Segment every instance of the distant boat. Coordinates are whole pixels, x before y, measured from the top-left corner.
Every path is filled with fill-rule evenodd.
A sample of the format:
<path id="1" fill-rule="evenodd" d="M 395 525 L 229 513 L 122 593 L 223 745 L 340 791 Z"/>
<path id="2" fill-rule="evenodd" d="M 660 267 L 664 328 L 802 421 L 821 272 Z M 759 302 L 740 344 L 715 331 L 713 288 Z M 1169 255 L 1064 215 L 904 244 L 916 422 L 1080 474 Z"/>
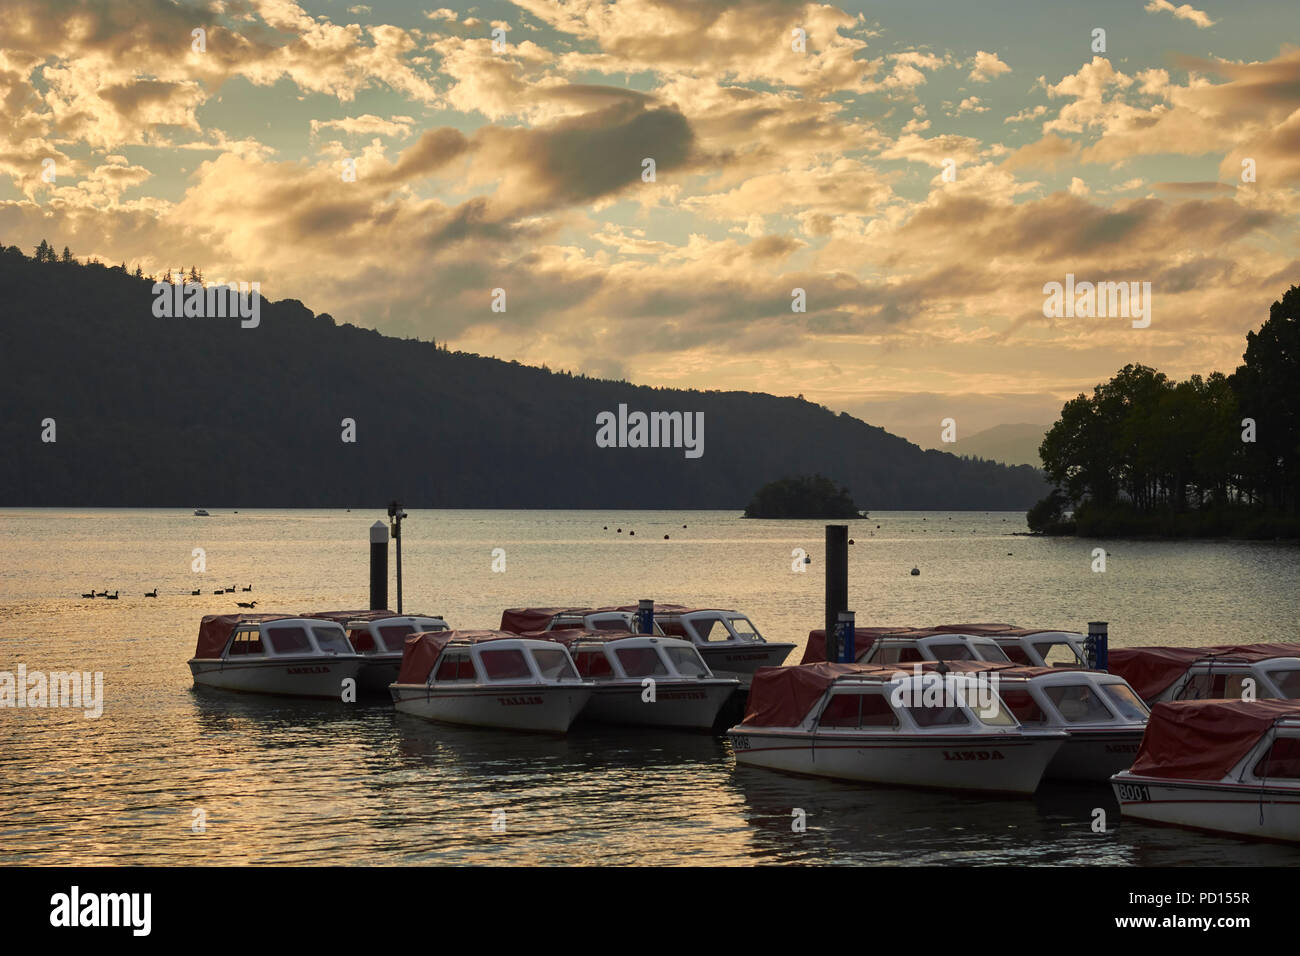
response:
<path id="1" fill-rule="evenodd" d="M 208 511 L 201 509 L 196 509 L 193 513 L 194 516 L 210 516 Z"/>

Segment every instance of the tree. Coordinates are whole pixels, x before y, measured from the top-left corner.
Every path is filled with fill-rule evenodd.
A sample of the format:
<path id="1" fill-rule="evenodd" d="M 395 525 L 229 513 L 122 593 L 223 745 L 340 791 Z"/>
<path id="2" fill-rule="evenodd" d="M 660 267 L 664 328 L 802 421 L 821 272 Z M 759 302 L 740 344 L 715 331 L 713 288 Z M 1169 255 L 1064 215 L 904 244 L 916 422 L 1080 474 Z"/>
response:
<path id="1" fill-rule="evenodd" d="M 62 254 L 62 263 L 69 264 L 75 261 L 73 256 L 68 246 L 65 245 Z"/>
<path id="2" fill-rule="evenodd" d="M 34 258 L 38 262 L 54 261 L 54 253 L 52 248 L 46 240 L 42 239 L 40 243 L 36 248 Z"/>
<path id="3" fill-rule="evenodd" d="M 197 284 L 202 284 L 202 279 L 201 275 L 196 268 L 193 264 L 188 274 L 186 275 L 184 280 L 186 284 L 192 283 Z"/>
<path id="4" fill-rule="evenodd" d="M 1244 362 L 1229 379 L 1237 396 L 1241 415 L 1256 421 L 1256 441 L 1245 444 L 1246 467 L 1251 481 L 1274 507 L 1294 512 L 1300 505 L 1300 391 L 1296 388 L 1300 379 L 1300 287 L 1293 286 L 1271 307 L 1269 318 L 1257 332 L 1248 333 Z"/>

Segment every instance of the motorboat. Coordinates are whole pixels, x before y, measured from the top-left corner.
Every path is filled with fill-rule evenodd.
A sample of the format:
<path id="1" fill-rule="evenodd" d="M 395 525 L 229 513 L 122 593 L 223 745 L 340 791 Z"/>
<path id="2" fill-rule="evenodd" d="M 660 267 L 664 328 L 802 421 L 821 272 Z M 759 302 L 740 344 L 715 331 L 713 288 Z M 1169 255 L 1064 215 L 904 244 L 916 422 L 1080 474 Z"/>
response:
<path id="1" fill-rule="evenodd" d="M 1150 712 L 1134 690 L 1120 677 L 1099 671 L 1038 666 L 977 665 L 963 662 L 948 665 L 935 663 L 919 666 L 960 668 L 962 672 L 997 674 L 998 694 L 1023 727 L 1065 731 L 1069 735 L 1044 772 L 1048 778 L 1105 781 L 1117 771 L 1129 768 L 1138 753 Z"/>
<path id="2" fill-rule="evenodd" d="M 1123 818 L 1262 839 L 1300 842 L 1300 702 L 1289 700 L 1200 700 L 1156 703 L 1140 751 L 1131 769 L 1117 773 L 1110 778 Z"/>
<path id="3" fill-rule="evenodd" d="M 389 688 L 396 710 L 431 720 L 464 725 L 542 732 L 565 733 L 591 697 L 594 684 L 581 678 L 566 647 L 556 641 L 525 638 L 507 632 L 486 630 L 446 630 L 408 635 L 398 678 Z"/>
<path id="4" fill-rule="evenodd" d="M 842 663 L 815 664 L 761 669 L 754 676 L 745 719 L 727 731 L 737 763 L 789 772 L 854 781 L 968 791 L 1031 794 L 1068 736 L 1064 731 L 1023 726 L 997 694 L 995 683 L 985 675 L 900 673 L 895 667 Z"/>
<path id="5" fill-rule="evenodd" d="M 1195 647 L 1147 647 L 1110 649 L 1107 669 L 1124 677 L 1149 705 L 1177 700 L 1274 698 L 1283 699 L 1300 699 L 1300 644 L 1262 643 L 1256 644 Z"/>
<path id="6" fill-rule="evenodd" d="M 636 615 L 631 611 L 615 608 L 545 607 L 541 608 L 513 608 L 503 611 L 500 630 L 518 634 L 535 634 L 557 630 L 579 630 L 628 634 L 638 634 Z M 663 632 L 656 621 L 652 633 L 663 636 Z"/>
<path id="7" fill-rule="evenodd" d="M 795 643 L 767 641 L 744 613 L 726 609 L 692 609 L 684 607 L 655 605 L 654 621 L 666 636 L 679 637 L 693 643 L 714 676 L 739 679 L 742 690 L 748 688 L 756 671 L 761 668 L 781 666 L 795 647 Z M 635 611 L 636 607 L 622 607 L 622 611 Z"/>
<path id="8" fill-rule="evenodd" d="M 877 639 L 883 636 L 901 635 L 918 629 L 906 626 L 867 626 L 854 628 L 854 659 L 861 662 Z M 826 631 L 823 627 L 810 631 L 800 664 L 816 663 L 826 661 Z"/>
<path id="9" fill-rule="evenodd" d="M 196 509 L 193 513 L 194 516 L 210 516 L 208 511 L 201 509 Z"/>
<path id="10" fill-rule="evenodd" d="M 448 630 L 450 626 L 439 616 L 412 614 L 399 614 L 391 610 L 342 610 L 314 612 L 303 616 L 331 620 L 343 626 L 354 650 L 363 657 L 363 662 L 358 678 L 358 687 L 367 693 L 388 694 L 388 687 L 397 680 L 407 636 L 416 633 Z"/>
<path id="11" fill-rule="evenodd" d="M 1080 633 L 1052 629 L 1014 628 L 1003 632 L 990 635 L 1003 651 L 1014 663 L 1031 666 L 1087 669 L 1086 636 Z"/>
<path id="12" fill-rule="evenodd" d="M 346 690 L 344 682 L 357 677 L 363 661 L 348 642 L 344 629 L 335 622 L 284 614 L 246 613 L 204 616 L 201 621 L 195 655 L 188 662 L 196 685 L 239 691 L 291 696 L 341 698 Z"/>
<path id="13" fill-rule="evenodd" d="M 537 637 L 563 643 L 571 654 L 580 677 L 595 684 L 592 694 L 582 714 L 582 718 L 615 723 L 698 729 L 712 729 L 720 711 L 740 685 L 736 678 L 715 678 L 691 641 L 673 638 L 575 629 L 559 629 L 535 633 Z"/>
<path id="14" fill-rule="evenodd" d="M 854 658 L 861 662 L 884 663 L 908 663 L 918 660 L 998 659 L 997 653 L 986 651 L 989 640 L 999 646 L 1006 660 L 1026 666 L 1087 667 L 1084 635 L 1055 629 L 1025 628 L 1003 623 L 975 623 L 971 624 L 942 624 L 927 628 L 904 626 L 855 627 Z M 826 660 L 825 629 L 810 631 L 801 664 Z M 942 641 L 929 641 L 910 648 L 907 642 L 945 634 L 954 635 L 960 639 L 960 645 Z M 870 653 L 875 643 L 882 638 L 897 638 L 875 655 Z M 896 648 L 898 656 L 897 661 L 893 660 Z"/>

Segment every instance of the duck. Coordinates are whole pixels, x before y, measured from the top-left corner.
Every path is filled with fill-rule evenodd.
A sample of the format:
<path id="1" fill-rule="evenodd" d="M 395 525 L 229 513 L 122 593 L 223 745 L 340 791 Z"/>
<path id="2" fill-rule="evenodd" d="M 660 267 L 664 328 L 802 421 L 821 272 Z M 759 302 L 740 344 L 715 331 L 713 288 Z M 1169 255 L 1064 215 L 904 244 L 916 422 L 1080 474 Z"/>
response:
<path id="1" fill-rule="evenodd" d="M 109 600 L 117 600 L 119 596 L 119 592 L 115 591 L 112 595 L 105 594 L 105 597 Z"/>
<path id="2" fill-rule="evenodd" d="M 145 598 L 157 598 L 157 587 L 151 592 L 146 592 L 144 595 Z"/>
<path id="3" fill-rule="evenodd" d="M 212 592 L 215 595 L 221 595 L 225 593 L 224 589 L 219 589 Z"/>
<path id="4" fill-rule="evenodd" d="M 252 588 L 252 587 L 251 583 L 249 586 L 242 588 L 243 593 L 244 592 L 251 592 Z"/>
<path id="5" fill-rule="evenodd" d="M 249 609 L 253 609 L 257 603 L 255 600 L 250 602 L 236 602 L 238 607 L 243 608 Z"/>
<path id="6" fill-rule="evenodd" d="M 236 586 L 232 585 L 225 589 L 225 593 L 234 593 L 236 590 Z"/>
<path id="7" fill-rule="evenodd" d="M 97 596 L 93 590 L 89 594 L 84 593 L 80 596 L 83 598 L 88 598 L 93 599 Z"/>
<path id="8" fill-rule="evenodd" d="M 100 597 L 107 597 L 107 591 L 106 590 L 99 592 L 93 596 Z"/>
<path id="9" fill-rule="evenodd" d="M 196 589 L 191 592 L 192 595 L 196 596 L 201 594 L 201 589 Z"/>

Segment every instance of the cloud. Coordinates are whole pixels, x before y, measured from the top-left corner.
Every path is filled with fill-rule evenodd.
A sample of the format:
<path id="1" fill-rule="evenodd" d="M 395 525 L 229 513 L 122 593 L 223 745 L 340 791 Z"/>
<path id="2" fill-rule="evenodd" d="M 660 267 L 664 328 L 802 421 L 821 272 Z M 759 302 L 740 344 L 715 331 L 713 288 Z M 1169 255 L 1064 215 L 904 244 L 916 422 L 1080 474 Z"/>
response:
<path id="1" fill-rule="evenodd" d="M 981 50 L 977 53 L 973 62 L 973 67 L 968 78 L 975 82 L 988 82 L 997 76 L 1011 72 L 1011 67 L 1001 60 L 996 53 L 989 53 Z"/>
<path id="2" fill-rule="evenodd" d="M 1196 9 L 1189 4 L 1183 4 L 1176 6 L 1168 0 L 1151 0 L 1144 7 L 1145 11 L 1154 13 L 1165 12 L 1173 13 L 1174 18 L 1186 20 L 1203 29 L 1213 26 L 1215 22 L 1205 13 Z"/>

